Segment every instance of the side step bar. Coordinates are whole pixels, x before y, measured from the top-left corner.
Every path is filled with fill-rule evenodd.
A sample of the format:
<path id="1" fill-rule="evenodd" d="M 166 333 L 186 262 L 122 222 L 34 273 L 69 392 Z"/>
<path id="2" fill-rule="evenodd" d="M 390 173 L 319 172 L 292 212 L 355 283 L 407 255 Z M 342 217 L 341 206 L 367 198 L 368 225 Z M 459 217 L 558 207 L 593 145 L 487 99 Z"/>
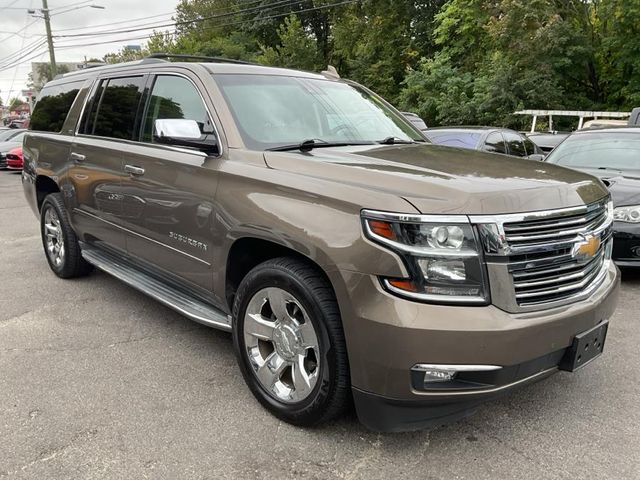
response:
<path id="1" fill-rule="evenodd" d="M 85 260 L 101 270 L 111 275 L 192 320 L 211 327 L 231 332 L 231 318 L 222 311 L 162 282 L 155 278 L 129 265 L 122 259 L 102 250 L 97 249 L 82 243 L 82 255 Z"/>

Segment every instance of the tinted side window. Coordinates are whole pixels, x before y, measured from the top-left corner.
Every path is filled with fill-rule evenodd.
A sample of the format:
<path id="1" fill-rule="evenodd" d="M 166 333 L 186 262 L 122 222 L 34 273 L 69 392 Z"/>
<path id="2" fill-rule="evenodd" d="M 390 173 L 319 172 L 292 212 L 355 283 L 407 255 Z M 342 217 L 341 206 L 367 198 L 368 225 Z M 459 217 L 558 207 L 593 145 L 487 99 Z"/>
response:
<path id="1" fill-rule="evenodd" d="M 57 85 L 44 87 L 36 104 L 30 122 L 30 130 L 52 132 L 60 132 L 66 119 L 68 113 L 78 93 L 84 82 L 83 80 Z"/>
<path id="2" fill-rule="evenodd" d="M 198 124 L 201 133 L 205 136 L 214 132 L 212 124 L 202 99 L 196 88 L 190 81 L 183 77 L 167 75 L 161 75 L 156 77 L 149 100 L 144 122 L 142 140 L 146 142 L 153 142 L 153 127 L 156 119 L 184 119 L 195 120 Z"/>
<path id="3" fill-rule="evenodd" d="M 101 80 L 94 94 L 85 107 L 85 111 L 81 120 L 79 132 L 85 134 L 92 134 L 95 122 L 96 115 L 98 107 L 108 80 Z"/>
<path id="4" fill-rule="evenodd" d="M 91 130 L 88 126 L 86 133 L 95 135 L 120 139 L 133 139 L 134 135 L 136 115 L 142 94 L 144 83 L 143 77 L 113 78 L 107 81 L 106 86 L 101 85 L 102 94 L 97 106 L 95 120 L 89 119 L 89 124 L 93 123 Z"/>
<path id="5" fill-rule="evenodd" d="M 527 155 L 522 139 L 518 134 L 510 132 L 504 132 L 504 136 L 507 142 L 510 154 L 516 156 L 523 157 L 527 156 Z"/>
<path id="6" fill-rule="evenodd" d="M 540 153 L 533 142 L 529 139 L 529 138 L 525 137 L 523 139 L 527 155 L 531 155 L 533 154 Z"/>
<path id="7" fill-rule="evenodd" d="M 492 132 L 494 133 L 489 134 L 486 140 L 484 145 L 483 150 L 489 152 L 506 154 L 507 152 L 505 141 L 501 133 L 497 132 Z"/>

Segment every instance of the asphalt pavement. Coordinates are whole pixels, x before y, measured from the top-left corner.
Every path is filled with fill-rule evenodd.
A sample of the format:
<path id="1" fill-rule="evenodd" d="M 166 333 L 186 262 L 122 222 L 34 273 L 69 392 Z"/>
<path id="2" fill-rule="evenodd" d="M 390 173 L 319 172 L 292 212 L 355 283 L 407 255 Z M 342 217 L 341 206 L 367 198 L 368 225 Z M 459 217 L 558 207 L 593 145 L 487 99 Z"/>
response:
<path id="1" fill-rule="evenodd" d="M 302 430 L 276 420 L 255 401 L 244 383 L 234 359 L 230 335 L 194 323 L 99 271 L 84 279 L 61 281 L 49 270 L 42 249 L 37 221 L 23 198 L 19 174 L 0 171 L 0 479 L 245 479 L 510 479 L 640 479 L 640 273 L 624 275 L 619 307 L 611 322 L 604 355 L 583 370 L 573 374 L 562 373 L 481 407 L 473 417 L 429 431 L 401 434 L 379 434 L 368 431 L 351 415 L 323 428 Z"/>

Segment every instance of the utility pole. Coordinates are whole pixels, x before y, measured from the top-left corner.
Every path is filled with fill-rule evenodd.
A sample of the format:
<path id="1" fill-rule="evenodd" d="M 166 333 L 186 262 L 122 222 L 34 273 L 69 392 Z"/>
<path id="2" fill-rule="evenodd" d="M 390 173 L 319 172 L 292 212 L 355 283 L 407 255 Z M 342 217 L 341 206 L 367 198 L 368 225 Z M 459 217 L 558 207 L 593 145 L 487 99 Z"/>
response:
<path id="1" fill-rule="evenodd" d="M 42 0 L 42 11 L 45 24 L 48 46 L 50 59 L 50 63 L 52 79 L 57 75 L 57 67 L 56 63 L 54 50 L 53 39 L 51 30 L 49 10 L 47 0 Z"/>

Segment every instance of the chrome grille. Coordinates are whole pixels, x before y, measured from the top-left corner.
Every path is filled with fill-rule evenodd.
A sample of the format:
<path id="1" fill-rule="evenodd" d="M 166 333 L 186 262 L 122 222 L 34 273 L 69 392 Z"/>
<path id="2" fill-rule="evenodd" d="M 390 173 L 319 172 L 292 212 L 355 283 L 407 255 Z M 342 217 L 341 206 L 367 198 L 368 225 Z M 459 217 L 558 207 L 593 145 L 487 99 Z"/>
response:
<path id="1" fill-rule="evenodd" d="M 565 299 L 579 293 L 595 279 L 601 271 L 605 261 L 605 252 L 606 246 L 602 245 L 592 260 L 582 264 L 573 259 L 566 260 L 558 263 L 554 263 L 552 268 L 547 267 L 529 268 L 521 265 L 519 269 L 515 268 L 510 268 L 513 280 L 516 301 L 521 306 L 535 305 Z"/>
<path id="2" fill-rule="evenodd" d="M 595 230 L 607 220 L 607 211 L 606 204 L 599 203 L 588 206 L 584 213 L 572 214 L 568 212 L 564 215 L 521 222 L 504 223 L 505 240 L 516 252 L 519 248 L 542 245 L 547 247 L 560 242 L 573 241 L 578 234 L 591 232 Z"/>
<path id="3" fill-rule="evenodd" d="M 472 221 L 478 225 L 480 236 L 484 244 L 492 285 L 492 295 L 494 303 L 510 311 L 519 311 L 543 308 L 566 304 L 586 297 L 602 282 L 607 273 L 611 248 L 611 233 L 612 213 L 608 206 L 608 199 L 586 206 L 553 211 L 491 217 L 472 217 Z M 586 253 L 580 251 L 580 246 L 588 246 Z"/>

